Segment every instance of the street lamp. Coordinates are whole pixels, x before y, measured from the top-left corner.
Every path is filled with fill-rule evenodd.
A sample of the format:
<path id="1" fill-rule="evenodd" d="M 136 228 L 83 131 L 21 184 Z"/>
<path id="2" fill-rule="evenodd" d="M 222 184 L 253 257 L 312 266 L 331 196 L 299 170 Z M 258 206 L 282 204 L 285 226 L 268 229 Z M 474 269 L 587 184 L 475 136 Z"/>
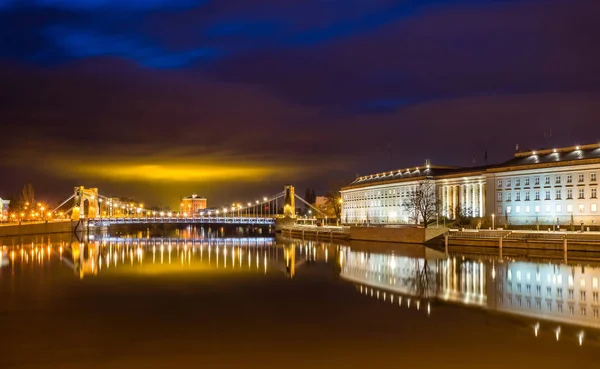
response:
<path id="1" fill-rule="evenodd" d="M 492 230 L 495 230 L 495 214 L 490 215 L 492 216 Z"/>

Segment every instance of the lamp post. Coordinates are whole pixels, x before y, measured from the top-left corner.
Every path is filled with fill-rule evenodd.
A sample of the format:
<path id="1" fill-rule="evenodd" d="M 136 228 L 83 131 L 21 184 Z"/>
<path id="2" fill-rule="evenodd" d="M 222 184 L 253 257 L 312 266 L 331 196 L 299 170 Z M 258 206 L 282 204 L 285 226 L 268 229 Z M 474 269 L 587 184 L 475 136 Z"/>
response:
<path id="1" fill-rule="evenodd" d="M 495 214 L 490 215 L 492 216 L 492 230 L 495 230 Z"/>

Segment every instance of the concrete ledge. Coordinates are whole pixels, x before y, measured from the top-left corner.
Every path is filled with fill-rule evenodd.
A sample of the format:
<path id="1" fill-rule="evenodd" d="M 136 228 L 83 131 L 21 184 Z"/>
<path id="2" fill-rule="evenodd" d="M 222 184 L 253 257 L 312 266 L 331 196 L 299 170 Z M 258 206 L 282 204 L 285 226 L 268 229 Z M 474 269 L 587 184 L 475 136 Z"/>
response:
<path id="1" fill-rule="evenodd" d="M 56 221 L 45 223 L 26 223 L 19 225 L 18 224 L 1 226 L 0 229 L 0 237 L 17 236 L 57 233 L 71 233 L 76 223 L 69 220 L 70 221 Z"/>
<path id="2" fill-rule="evenodd" d="M 415 227 L 350 227 L 350 239 L 353 240 L 367 241 L 388 242 L 413 243 L 422 244 L 442 235 L 448 231 L 448 228 L 442 227 L 421 228 Z"/>

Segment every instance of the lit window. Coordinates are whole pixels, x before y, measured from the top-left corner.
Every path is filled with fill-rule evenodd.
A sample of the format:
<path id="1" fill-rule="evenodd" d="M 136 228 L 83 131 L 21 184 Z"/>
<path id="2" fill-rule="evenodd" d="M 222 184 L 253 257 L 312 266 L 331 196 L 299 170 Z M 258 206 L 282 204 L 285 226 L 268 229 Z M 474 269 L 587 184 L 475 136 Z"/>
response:
<path id="1" fill-rule="evenodd" d="M 508 270 L 507 277 L 509 281 L 512 279 L 512 274 L 511 270 Z"/>
<path id="2" fill-rule="evenodd" d="M 594 277 L 592 280 L 592 287 L 595 289 L 599 288 L 598 287 L 598 278 Z"/>
<path id="3" fill-rule="evenodd" d="M 584 182 L 584 174 L 578 174 L 578 182 Z"/>
<path id="4" fill-rule="evenodd" d="M 518 281 L 522 280 L 521 279 L 521 271 L 519 270 L 516 275 Z"/>
<path id="5" fill-rule="evenodd" d="M 573 209 L 572 205 L 568 204 L 570 205 L 567 205 L 567 212 L 570 213 L 574 210 Z"/>
<path id="6" fill-rule="evenodd" d="M 546 205 L 545 208 L 545 210 L 548 214 L 550 211 L 550 205 Z"/>
<path id="7" fill-rule="evenodd" d="M 562 196 L 561 189 L 556 189 L 555 193 L 556 195 L 556 200 L 561 200 L 561 194 Z"/>
<path id="8" fill-rule="evenodd" d="M 535 212 L 538 213 L 540 212 L 540 207 L 541 206 L 537 205 L 535 207 Z"/>
<path id="9" fill-rule="evenodd" d="M 558 285 L 562 285 L 562 276 L 560 273 L 557 277 L 557 283 Z"/>
<path id="10" fill-rule="evenodd" d="M 579 212 L 584 212 L 585 210 L 585 205 L 583 204 L 579 204 L 578 207 Z"/>
<path id="11" fill-rule="evenodd" d="M 525 206 L 525 212 L 528 213 L 530 212 L 530 206 Z"/>
<path id="12" fill-rule="evenodd" d="M 592 205 L 591 203 L 591 211 L 593 212 L 597 212 L 597 204 L 593 203 Z"/>
<path id="13" fill-rule="evenodd" d="M 569 173 L 566 177 L 566 182 L 568 183 L 572 183 L 572 175 L 570 174 Z"/>
<path id="14" fill-rule="evenodd" d="M 557 204 L 556 207 L 555 211 L 557 212 L 555 213 L 560 213 L 562 210 L 562 206 L 559 204 Z"/>
<path id="15" fill-rule="evenodd" d="M 585 288 L 586 284 L 586 282 L 585 278 L 581 278 L 580 281 L 580 287 Z"/>
<path id="16" fill-rule="evenodd" d="M 568 278 L 568 284 L 569 286 L 573 286 L 573 276 L 569 275 Z"/>
<path id="17" fill-rule="evenodd" d="M 511 212 L 511 206 L 507 206 L 506 209 L 507 214 L 510 214 Z"/>
<path id="18" fill-rule="evenodd" d="M 520 206 L 516 206 L 515 208 L 515 212 L 518 213 L 520 212 Z"/>

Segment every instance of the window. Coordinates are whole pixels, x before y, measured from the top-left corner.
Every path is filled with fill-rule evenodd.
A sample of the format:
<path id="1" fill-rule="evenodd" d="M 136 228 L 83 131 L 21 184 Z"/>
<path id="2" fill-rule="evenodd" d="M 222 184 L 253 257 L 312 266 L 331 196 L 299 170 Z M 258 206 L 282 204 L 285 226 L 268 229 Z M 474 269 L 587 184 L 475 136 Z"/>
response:
<path id="1" fill-rule="evenodd" d="M 545 200 L 550 200 L 550 195 L 551 197 L 550 190 L 546 190 L 545 193 Z"/>
<path id="2" fill-rule="evenodd" d="M 547 287 L 547 297 L 551 297 L 551 287 Z"/>
<path id="3" fill-rule="evenodd" d="M 585 207 L 584 204 L 579 204 L 578 208 L 579 212 L 583 212 L 585 211 Z"/>
<path id="4" fill-rule="evenodd" d="M 584 194 L 585 190 L 582 188 L 581 187 L 578 191 L 578 199 L 584 199 Z"/>
<path id="5" fill-rule="evenodd" d="M 561 303 L 557 303 L 557 311 L 561 313 L 562 313 L 563 309 L 563 305 Z"/>
<path id="6" fill-rule="evenodd" d="M 521 285 L 519 282 L 517 285 L 517 292 L 520 293 L 521 293 Z"/>
<path id="7" fill-rule="evenodd" d="M 511 192 L 507 192 L 507 196 L 506 201 L 511 201 L 512 194 Z"/>
<path id="8" fill-rule="evenodd" d="M 520 212 L 520 206 L 516 206 L 515 208 L 515 212 L 518 213 Z"/>
<path id="9" fill-rule="evenodd" d="M 596 173 L 590 173 L 590 182 L 596 182 Z"/>
<path id="10" fill-rule="evenodd" d="M 569 295 L 569 299 L 572 300 L 574 299 L 574 291 L 573 289 L 569 289 L 568 293 Z"/>
<path id="11" fill-rule="evenodd" d="M 502 214 L 502 206 L 498 206 L 497 208 L 497 212 L 498 214 Z"/>
<path id="12" fill-rule="evenodd" d="M 556 200 L 561 200 L 561 198 L 562 194 L 561 189 L 556 189 L 555 192 L 556 196 Z"/>
<path id="13" fill-rule="evenodd" d="M 593 292 L 593 301 L 594 303 L 598 303 L 599 299 L 599 293 L 597 292 Z"/>
<path id="14" fill-rule="evenodd" d="M 545 208 L 546 213 L 549 213 L 550 211 L 550 205 L 546 205 Z"/>
<path id="15" fill-rule="evenodd" d="M 585 278 L 581 278 L 580 281 L 580 287 L 585 288 L 586 284 L 586 282 Z"/>
<path id="16" fill-rule="evenodd" d="M 528 213 L 530 212 L 530 206 L 525 206 L 525 212 Z"/>
<path id="17" fill-rule="evenodd" d="M 597 204 L 593 203 L 595 204 L 591 204 L 591 212 L 597 212 Z"/>
<path id="18" fill-rule="evenodd" d="M 541 206 L 537 205 L 535 207 L 535 212 L 538 213 L 540 212 L 540 207 Z"/>
<path id="19" fill-rule="evenodd" d="M 598 278 L 594 277 L 593 279 L 592 277 L 592 286 L 594 289 L 598 289 Z"/>
<path id="20" fill-rule="evenodd" d="M 555 183 L 557 184 L 561 184 L 561 177 L 560 175 L 556 175 L 555 178 Z"/>
<path id="21" fill-rule="evenodd" d="M 572 199 L 572 189 L 567 189 L 567 199 Z"/>
<path id="22" fill-rule="evenodd" d="M 557 204 L 555 208 L 556 212 L 557 213 L 561 213 L 562 209 L 561 205 L 559 204 Z"/>
<path id="23" fill-rule="evenodd" d="M 530 184 L 530 180 L 527 176 L 527 178 L 525 178 L 525 186 L 529 186 Z"/>
<path id="24" fill-rule="evenodd" d="M 535 177 L 534 180 L 534 185 L 539 185 L 540 183 L 540 179 L 539 177 Z"/>
<path id="25" fill-rule="evenodd" d="M 511 185 L 511 181 L 512 180 L 508 179 L 506 181 L 506 187 L 510 187 Z"/>
<path id="26" fill-rule="evenodd" d="M 586 300 L 586 291 L 581 291 L 580 294 L 580 300 L 581 302 L 585 302 Z"/>
<path id="27" fill-rule="evenodd" d="M 515 179 L 515 186 L 519 187 L 520 185 L 520 179 Z"/>
<path id="28" fill-rule="evenodd" d="M 526 191 L 525 194 L 525 201 L 530 201 L 530 191 Z"/>
<path id="29" fill-rule="evenodd" d="M 528 297 L 526 300 L 526 304 L 527 308 L 531 308 L 531 301 Z"/>
<path id="30" fill-rule="evenodd" d="M 526 285 L 526 290 L 528 294 L 531 294 L 531 285 L 529 284 Z"/>
<path id="31" fill-rule="evenodd" d="M 497 187 L 500 188 L 502 187 L 502 180 L 499 179 L 497 182 Z"/>
<path id="32" fill-rule="evenodd" d="M 569 308 L 569 312 L 572 316 L 573 315 L 575 314 L 574 307 L 575 306 L 570 305 Z"/>
<path id="33" fill-rule="evenodd" d="M 552 305 L 551 301 L 547 301 L 547 311 L 552 311 Z"/>
<path id="34" fill-rule="evenodd" d="M 570 174 L 569 173 L 566 177 L 566 183 L 572 183 L 572 175 Z"/>
<path id="35" fill-rule="evenodd" d="M 580 314 L 584 316 L 586 315 L 586 307 L 580 307 Z"/>
<path id="36" fill-rule="evenodd" d="M 506 209 L 506 213 L 509 214 L 511 213 L 511 206 L 507 206 Z"/>
<path id="37" fill-rule="evenodd" d="M 545 179 L 545 185 L 550 185 L 550 176 L 546 176 Z"/>
<path id="38" fill-rule="evenodd" d="M 539 310 L 541 310 L 542 306 L 541 308 L 541 300 L 536 300 L 536 308 Z"/>
<path id="39" fill-rule="evenodd" d="M 502 201 L 502 192 L 497 192 L 497 201 L 500 202 Z"/>
<path id="40" fill-rule="evenodd" d="M 567 204 L 567 212 L 569 213 L 573 212 L 573 206 L 569 204 L 568 206 Z"/>
<path id="41" fill-rule="evenodd" d="M 539 190 L 535 190 L 534 195 L 535 193 L 535 200 L 540 200 L 540 192 Z"/>
<path id="42" fill-rule="evenodd" d="M 584 174 L 578 174 L 578 182 L 584 182 Z"/>
<path id="43" fill-rule="evenodd" d="M 557 299 L 562 299 L 562 288 L 557 288 Z"/>
<path id="44" fill-rule="evenodd" d="M 521 195 L 520 197 L 521 193 L 520 192 L 516 192 L 515 197 L 517 198 L 514 200 L 519 201 L 521 200 Z"/>
<path id="45" fill-rule="evenodd" d="M 593 310 L 594 318 L 598 318 L 599 316 L 599 310 L 596 308 Z"/>
<path id="46" fill-rule="evenodd" d="M 591 188 L 590 198 L 594 199 L 597 198 L 597 189 L 595 188 Z"/>

